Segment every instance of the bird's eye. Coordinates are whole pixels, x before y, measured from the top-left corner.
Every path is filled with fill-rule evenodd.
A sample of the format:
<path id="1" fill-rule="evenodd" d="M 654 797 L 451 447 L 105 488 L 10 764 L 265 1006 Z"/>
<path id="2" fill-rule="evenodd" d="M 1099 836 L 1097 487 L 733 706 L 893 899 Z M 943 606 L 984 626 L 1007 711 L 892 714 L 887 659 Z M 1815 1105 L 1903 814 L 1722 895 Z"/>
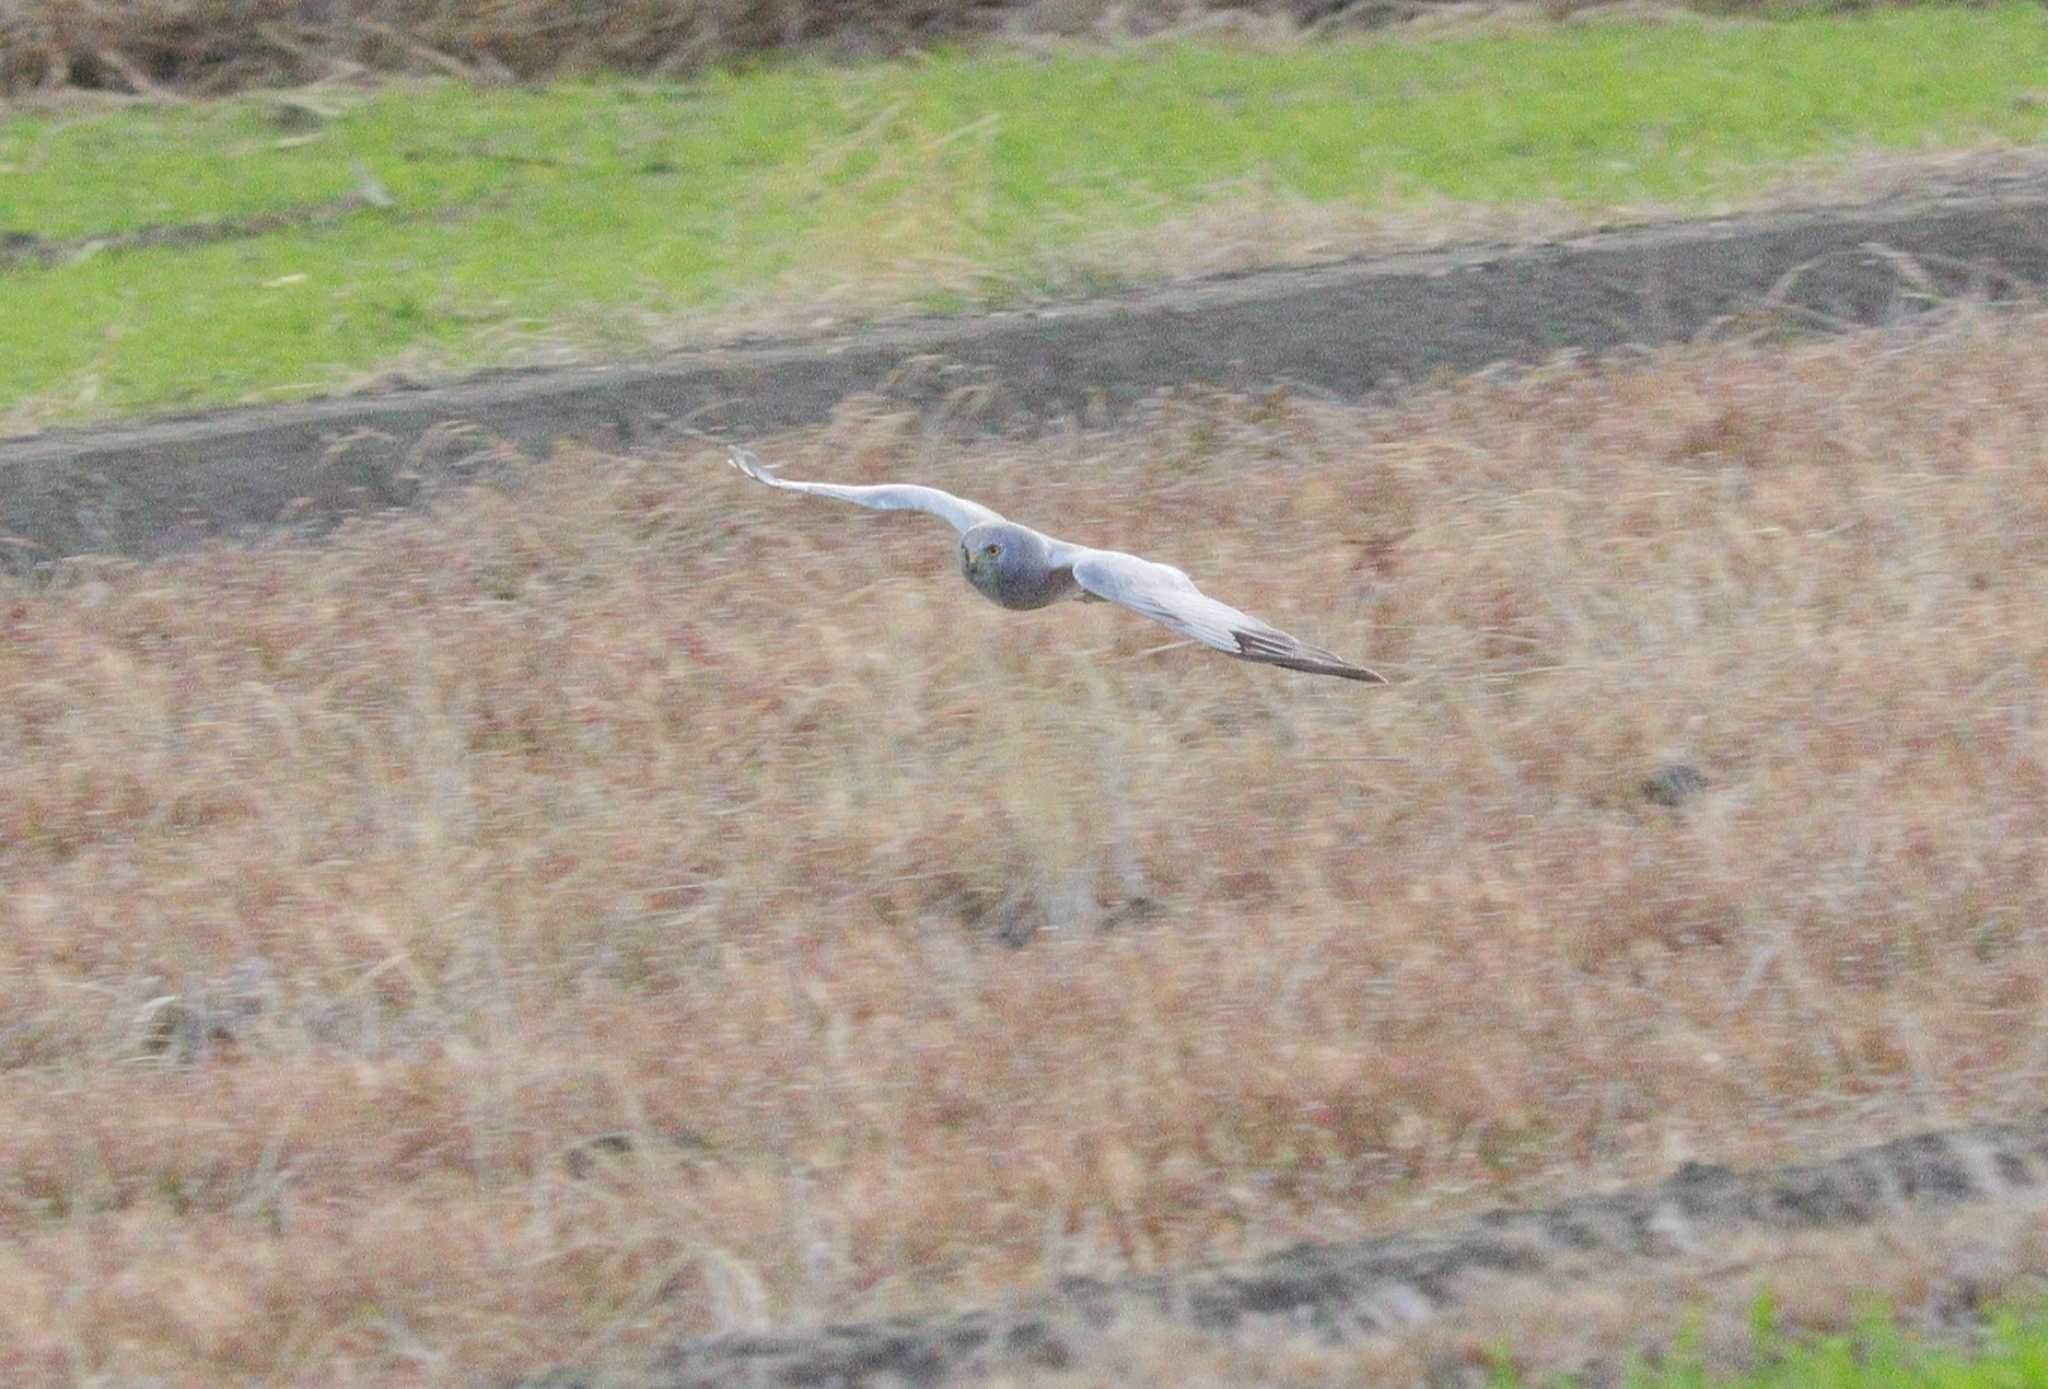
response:
<path id="1" fill-rule="evenodd" d="M 991 544 L 986 547 L 984 553 L 991 558 L 1000 554 L 1000 546 L 995 544 Z"/>

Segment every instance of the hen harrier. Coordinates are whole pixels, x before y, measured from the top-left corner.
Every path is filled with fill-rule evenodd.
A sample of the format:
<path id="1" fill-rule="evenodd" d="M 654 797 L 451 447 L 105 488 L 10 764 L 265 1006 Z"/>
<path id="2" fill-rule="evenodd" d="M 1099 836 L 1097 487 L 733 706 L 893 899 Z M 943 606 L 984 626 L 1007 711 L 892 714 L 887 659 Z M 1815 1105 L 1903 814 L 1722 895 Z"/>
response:
<path id="1" fill-rule="evenodd" d="M 941 517 L 959 532 L 963 576 L 982 594 L 1006 609 L 1038 609 L 1064 599 L 1117 602 L 1211 648 L 1241 659 L 1381 685 L 1385 677 L 1296 638 L 1202 593 L 1182 570 L 1125 553 L 1073 545 L 1009 521 L 987 507 L 934 488 L 904 484 L 858 486 L 786 480 L 766 470 L 750 451 L 733 447 L 728 461 L 746 476 L 770 486 L 838 499 L 874 509 L 920 511 Z"/>

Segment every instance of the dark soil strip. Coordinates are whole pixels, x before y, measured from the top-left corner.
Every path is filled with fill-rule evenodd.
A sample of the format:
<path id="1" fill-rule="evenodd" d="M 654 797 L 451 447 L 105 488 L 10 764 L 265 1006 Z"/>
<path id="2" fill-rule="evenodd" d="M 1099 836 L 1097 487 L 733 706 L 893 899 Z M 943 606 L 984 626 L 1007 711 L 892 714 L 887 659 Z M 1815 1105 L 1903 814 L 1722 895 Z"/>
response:
<path id="1" fill-rule="evenodd" d="M 0 272 L 27 266 L 44 266 L 76 262 L 97 254 L 168 246 L 189 247 L 230 240 L 251 238 L 281 231 L 310 229 L 333 225 L 358 212 L 391 206 L 390 199 L 380 191 L 355 193 L 321 203 L 289 207 L 265 213 L 180 224 L 150 225 L 130 231 L 59 240 L 43 238 L 33 233 L 0 229 Z"/>
<path id="2" fill-rule="evenodd" d="M 1954 296 L 2033 300 L 2048 277 L 2048 179 L 2005 179 L 1972 194 L 1604 231 L 1549 243 L 1465 246 L 1210 280 L 1113 298 L 984 317 L 901 321 L 819 341 L 757 342 L 678 354 L 660 361 L 579 370 L 495 373 L 450 385 L 0 441 L 0 561 L 21 570 L 80 553 L 157 557 L 212 538 L 277 534 L 281 523 L 312 533 L 345 515 L 413 504 L 433 480 L 492 450 L 542 455 L 563 438 L 616 447 L 661 446 L 696 428 L 740 436 L 819 421 L 853 392 L 883 392 L 954 428 L 1025 428 L 1059 417 L 1107 421 L 1155 392 L 1189 383 L 1291 385 L 1354 400 L 1440 372 L 1679 340 L 1751 324 L 1819 330 L 1900 322 Z"/>
<path id="3" fill-rule="evenodd" d="M 1241 1263 L 1116 1283 L 1077 1279 L 1003 1309 L 966 1311 L 778 1335 L 738 1335 L 678 1344 L 639 1370 L 558 1371 L 524 1382 L 532 1389 L 704 1389 L 714 1385 L 793 1386 L 939 1385 L 1017 1369 L 1083 1367 L 1118 1330 L 1143 1331 L 1166 1324 L 1229 1335 L 1261 1322 L 1339 1342 L 1403 1330 L 1458 1306 L 1466 1277 L 1496 1288 L 1498 1274 L 1541 1279 L 1592 1263 L 1614 1266 L 1709 1256 L 1745 1236 L 1848 1228 L 2036 1191 L 2048 1180 L 2048 1110 L 2017 1123 L 1982 1125 L 1902 1139 L 1828 1160 L 1753 1174 L 1691 1163 L 1657 1187 L 1575 1199 L 1547 1209 L 1491 1212 L 1447 1227 L 1322 1246 L 1302 1245 Z"/>

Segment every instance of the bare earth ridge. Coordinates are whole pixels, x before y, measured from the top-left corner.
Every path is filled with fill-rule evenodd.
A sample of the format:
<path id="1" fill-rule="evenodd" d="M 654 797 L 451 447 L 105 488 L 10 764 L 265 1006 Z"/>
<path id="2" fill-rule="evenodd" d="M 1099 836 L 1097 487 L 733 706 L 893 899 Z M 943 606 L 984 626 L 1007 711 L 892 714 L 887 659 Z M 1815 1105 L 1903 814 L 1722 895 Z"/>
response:
<path id="1" fill-rule="evenodd" d="M 145 558 L 185 550 L 210 538 L 318 531 L 346 515 L 410 505 L 433 479 L 500 451 L 543 455 L 562 439 L 584 439 L 612 448 L 658 444 L 688 429 L 751 433 L 819 421 L 851 393 L 879 392 L 970 428 L 1028 427 L 1055 418 L 1107 420 L 1147 395 L 1185 384 L 1289 385 L 1353 400 L 1440 372 L 1682 340 L 1745 320 L 1812 330 L 1890 323 L 1957 296 L 2031 299 L 2048 279 L 2048 178 L 2032 173 L 1872 203 L 1600 230 L 1556 241 L 1453 246 L 1192 282 L 1110 298 L 976 317 L 903 320 L 817 340 L 758 340 L 683 352 L 657 361 L 566 370 L 496 372 L 448 384 L 0 440 L 0 536 L 13 569 L 87 552 Z"/>
<path id="2" fill-rule="evenodd" d="M 734 1335 L 677 1344 L 641 1370 L 561 1370 L 524 1382 L 526 1389 L 705 1389 L 715 1385 L 796 1386 L 938 1385 L 1004 1373 L 1084 1369 L 1120 1336 L 1178 1324 L 1207 1336 L 1239 1336 L 1263 1326 L 1333 1344 L 1398 1333 L 1502 1290 L 1504 1281 L 1537 1286 L 1571 1272 L 1579 1282 L 1589 1262 L 1611 1273 L 1662 1261 L 1711 1259 L 1748 1237 L 1857 1228 L 2038 1194 L 2048 1176 L 2048 1109 L 2015 1123 L 1975 1125 L 1900 1139 L 1827 1160 L 1750 1173 L 1690 1162 L 1659 1186 L 1576 1198 L 1548 1208 L 1494 1211 L 1446 1226 L 1328 1245 L 1301 1244 L 1265 1256 L 1216 1267 L 1118 1282 L 1066 1279 L 1053 1291 L 1000 1308 L 894 1319 L 779 1335 Z"/>

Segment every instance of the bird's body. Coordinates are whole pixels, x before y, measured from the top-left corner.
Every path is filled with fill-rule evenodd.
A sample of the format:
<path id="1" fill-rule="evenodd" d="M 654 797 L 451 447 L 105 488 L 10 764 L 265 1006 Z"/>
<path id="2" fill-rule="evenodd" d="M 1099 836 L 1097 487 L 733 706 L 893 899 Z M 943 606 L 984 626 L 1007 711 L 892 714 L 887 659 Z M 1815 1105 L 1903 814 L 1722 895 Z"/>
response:
<path id="1" fill-rule="evenodd" d="M 1077 549 L 1015 522 L 980 523 L 962 535 L 960 550 L 964 576 L 972 586 L 998 605 L 1013 610 L 1035 610 L 1062 600 L 1085 596 L 1070 567 Z"/>
<path id="2" fill-rule="evenodd" d="M 1203 593 L 1182 570 L 1125 553 L 1077 546 L 1007 520 L 983 505 L 931 488 L 905 484 L 858 486 L 785 480 L 769 472 L 748 451 L 734 448 L 729 458 L 733 466 L 752 479 L 776 487 L 830 497 L 881 510 L 915 510 L 942 517 L 958 530 L 963 577 L 987 598 L 1008 610 L 1035 610 L 1069 599 L 1117 602 L 1212 648 L 1241 659 L 1369 683 L 1385 683 L 1384 676 L 1306 643 Z"/>

